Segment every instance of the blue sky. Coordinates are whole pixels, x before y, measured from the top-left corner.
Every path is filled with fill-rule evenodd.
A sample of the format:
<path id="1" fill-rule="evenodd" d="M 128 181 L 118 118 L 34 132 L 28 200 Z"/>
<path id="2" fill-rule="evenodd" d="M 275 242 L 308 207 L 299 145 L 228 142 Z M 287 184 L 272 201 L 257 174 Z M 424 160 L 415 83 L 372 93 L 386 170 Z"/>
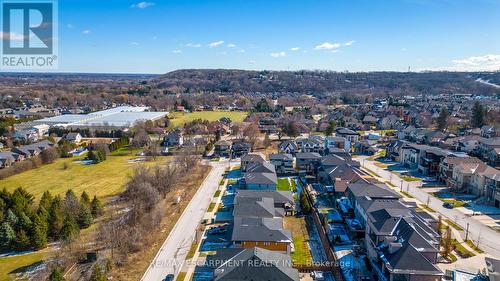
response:
<path id="1" fill-rule="evenodd" d="M 406 71 L 410 65 L 413 70 L 436 69 L 459 70 L 500 69 L 500 0 L 401 0 L 331 1 L 311 0 L 240 0 L 149 0 L 145 2 L 122 0 L 59 0 L 59 71 L 90 72 L 161 73 L 183 68 L 222 68 L 291 70 L 304 69 L 319 69 L 359 71 L 389 70 L 396 71 Z"/>

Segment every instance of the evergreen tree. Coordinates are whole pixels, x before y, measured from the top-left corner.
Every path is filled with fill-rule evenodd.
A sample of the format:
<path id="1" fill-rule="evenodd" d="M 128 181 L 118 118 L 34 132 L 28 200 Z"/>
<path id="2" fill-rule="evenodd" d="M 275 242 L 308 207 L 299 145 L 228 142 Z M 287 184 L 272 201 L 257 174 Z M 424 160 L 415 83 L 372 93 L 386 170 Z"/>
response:
<path id="1" fill-rule="evenodd" d="M 25 230 L 22 229 L 17 232 L 16 237 L 15 244 L 15 248 L 18 250 L 28 250 L 31 245 L 30 239 L 27 234 Z"/>
<path id="2" fill-rule="evenodd" d="M 7 249 L 11 247 L 15 241 L 16 239 L 16 234 L 14 230 L 12 228 L 7 222 L 3 222 L 0 226 L 0 249 Z"/>
<path id="3" fill-rule="evenodd" d="M 90 207 L 90 203 L 91 203 L 89 195 L 84 191 L 83 191 L 80 198 L 80 202 L 82 206 Z"/>
<path id="4" fill-rule="evenodd" d="M 443 106 L 438 117 L 436 121 L 437 125 L 437 129 L 440 131 L 444 131 L 442 130 L 446 129 L 449 115 L 449 113 L 447 107 Z"/>
<path id="5" fill-rule="evenodd" d="M 49 191 L 45 191 L 42 196 L 39 203 L 39 208 L 43 207 L 45 210 L 49 210 L 50 207 L 52 202 L 53 198 L 50 192 Z"/>
<path id="6" fill-rule="evenodd" d="M 476 128 L 481 127 L 484 125 L 485 121 L 484 122 L 485 116 L 485 111 L 483 107 L 479 101 L 476 101 L 472 109 L 472 113 L 471 124 L 473 128 Z"/>
<path id="7" fill-rule="evenodd" d="M 78 224 L 81 229 L 84 229 L 89 227 L 92 223 L 93 219 L 90 209 L 87 207 L 83 207 L 78 218 Z"/>
<path id="8" fill-rule="evenodd" d="M 6 221 L 12 225 L 16 225 L 17 224 L 19 219 L 11 209 L 8 209 L 7 212 Z"/>
<path id="9" fill-rule="evenodd" d="M 32 223 L 31 219 L 23 212 L 21 212 L 21 214 L 19 216 L 19 220 L 17 226 L 18 229 L 28 230 L 31 229 Z"/>
<path id="10" fill-rule="evenodd" d="M 103 207 L 101 202 L 95 195 L 91 203 L 91 213 L 94 218 L 98 217 L 103 214 Z"/>
<path id="11" fill-rule="evenodd" d="M 302 213 L 307 214 L 309 214 L 311 211 L 311 206 L 306 196 L 305 191 L 301 191 L 300 200 L 300 204 L 302 212 Z"/>
<path id="12" fill-rule="evenodd" d="M 51 273 L 47 279 L 47 281 L 65 281 L 65 277 L 64 279 L 62 271 L 59 267 L 57 267 L 53 269 Z"/>
<path id="13" fill-rule="evenodd" d="M 46 221 L 40 216 L 36 215 L 32 226 L 31 235 L 31 245 L 36 249 L 41 249 L 47 246 L 47 238 L 48 226 Z"/>
<path id="14" fill-rule="evenodd" d="M 79 233 L 80 230 L 78 225 L 74 217 L 70 215 L 67 215 L 64 220 L 64 224 L 61 231 L 61 235 L 64 240 L 71 240 L 75 238 Z"/>
<path id="15" fill-rule="evenodd" d="M 53 238 L 55 240 L 59 238 L 62 227 L 63 227 L 64 219 L 62 208 L 62 204 L 61 200 L 59 196 L 56 196 L 52 202 L 48 213 L 49 213 L 48 219 L 49 231 L 48 230 L 49 237 Z"/>

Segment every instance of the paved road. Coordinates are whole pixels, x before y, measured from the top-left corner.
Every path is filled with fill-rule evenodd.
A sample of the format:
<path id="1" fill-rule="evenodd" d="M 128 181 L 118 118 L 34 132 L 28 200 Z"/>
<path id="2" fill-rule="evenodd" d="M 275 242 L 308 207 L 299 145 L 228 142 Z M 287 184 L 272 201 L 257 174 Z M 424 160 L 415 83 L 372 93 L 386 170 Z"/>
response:
<path id="1" fill-rule="evenodd" d="M 408 193 L 420 201 L 427 205 L 431 208 L 443 216 L 460 225 L 463 229 L 467 229 L 467 224 L 469 224 L 469 239 L 473 240 L 476 244 L 479 239 L 479 247 L 485 251 L 488 254 L 494 257 L 500 258 L 500 233 L 499 233 L 480 222 L 473 217 L 467 216 L 463 213 L 454 209 L 447 209 L 442 206 L 443 202 L 440 200 L 421 189 L 421 182 L 409 182 L 403 181 L 396 175 L 382 168 L 375 166 L 373 161 L 367 160 L 366 157 L 361 157 L 355 160 L 360 161 L 363 166 L 375 172 L 386 181 L 389 181 L 400 189 L 402 184 L 402 190 Z M 465 233 L 460 232 L 463 239 L 465 238 Z"/>
<path id="2" fill-rule="evenodd" d="M 203 218 L 206 211 L 213 197 L 214 192 L 217 190 L 222 175 L 228 165 L 226 160 L 223 162 L 210 162 L 213 167 L 188 205 L 164 242 L 156 256 L 141 279 L 145 281 L 161 281 L 169 274 L 177 274 L 180 270 L 194 239 L 196 227 Z"/>

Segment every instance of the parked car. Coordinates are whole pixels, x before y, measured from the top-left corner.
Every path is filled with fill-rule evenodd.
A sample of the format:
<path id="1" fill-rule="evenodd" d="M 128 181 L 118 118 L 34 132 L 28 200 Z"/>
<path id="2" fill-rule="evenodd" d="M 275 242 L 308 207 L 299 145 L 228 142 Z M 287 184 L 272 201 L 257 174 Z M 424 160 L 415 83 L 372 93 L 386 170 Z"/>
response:
<path id="1" fill-rule="evenodd" d="M 453 209 L 454 208 L 454 204 L 453 203 L 445 202 L 443 205 L 443 207 L 450 209 Z"/>
<path id="2" fill-rule="evenodd" d="M 174 279 L 174 274 L 169 274 L 161 281 L 173 281 Z"/>

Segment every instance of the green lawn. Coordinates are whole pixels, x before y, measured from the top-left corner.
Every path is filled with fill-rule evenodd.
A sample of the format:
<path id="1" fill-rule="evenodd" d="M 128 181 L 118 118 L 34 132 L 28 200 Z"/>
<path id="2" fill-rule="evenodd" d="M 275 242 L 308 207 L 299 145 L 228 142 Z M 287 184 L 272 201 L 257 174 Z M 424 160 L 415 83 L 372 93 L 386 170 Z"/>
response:
<path id="1" fill-rule="evenodd" d="M 190 113 L 174 112 L 168 115 L 171 119 L 170 128 L 182 126 L 186 123 L 192 121 L 196 119 L 201 119 L 210 121 L 214 121 L 218 120 L 223 117 L 228 117 L 234 122 L 241 122 L 245 119 L 248 114 L 247 112 L 235 111 L 198 111 Z"/>
<path id="2" fill-rule="evenodd" d="M 32 253 L 18 256 L 10 257 L 4 257 L 0 258 L 0 281 L 5 281 L 12 280 L 13 275 L 8 274 L 12 272 L 23 267 L 29 266 L 41 261 L 44 259 L 45 251 L 40 251 Z"/>
<path id="3" fill-rule="evenodd" d="M 294 246 L 294 252 L 291 253 L 291 257 L 294 264 L 305 265 L 311 264 L 312 260 L 312 256 L 308 246 L 308 242 L 309 238 L 305 219 L 304 217 L 300 218 L 292 217 L 284 217 L 284 228 L 290 230 L 292 233 L 292 238 Z"/>
<path id="4" fill-rule="evenodd" d="M 136 163 L 134 164 L 128 163 L 129 159 L 135 158 L 134 154 L 131 155 L 130 152 L 121 151 L 113 154 L 122 156 L 108 156 L 106 160 L 98 164 L 86 165 L 76 162 L 79 158 L 62 158 L 57 160 L 53 163 L 3 179 L 0 183 L 0 188 L 6 188 L 11 191 L 18 187 L 23 187 L 38 198 L 40 198 L 44 191 L 48 190 L 53 194 L 64 194 L 68 189 L 72 189 L 78 194 L 85 190 L 90 196 L 96 195 L 100 197 L 104 197 L 117 194 L 123 190 L 128 178 L 132 173 L 134 168 L 141 164 Z M 153 162 L 146 162 L 146 165 L 167 161 L 168 157 L 159 157 Z"/>
<path id="5" fill-rule="evenodd" d="M 278 178 L 277 183 L 277 190 L 280 191 L 296 191 L 296 183 L 294 179 L 284 178 Z"/>
<path id="6" fill-rule="evenodd" d="M 420 181 L 422 180 L 418 178 L 405 175 L 402 175 L 399 177 L 405 181 L 410 182 Z"/>

